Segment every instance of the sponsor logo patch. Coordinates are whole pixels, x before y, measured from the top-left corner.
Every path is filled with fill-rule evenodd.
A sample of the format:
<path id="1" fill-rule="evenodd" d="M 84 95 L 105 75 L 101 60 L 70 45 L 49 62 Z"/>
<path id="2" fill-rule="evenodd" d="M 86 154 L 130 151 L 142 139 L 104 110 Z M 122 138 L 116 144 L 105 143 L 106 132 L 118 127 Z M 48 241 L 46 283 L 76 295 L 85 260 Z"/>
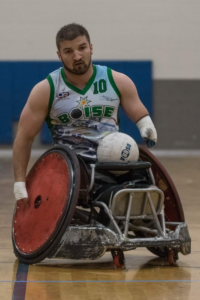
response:
<path id="1" fill-rule="evenodd" d="M 62 99 L 67 97 L 68 95 L 69 97 L 69 92 L 62 92 L 58 94 L 56 94 L 57 99 Z"/>
<path id="2" fill-rule="evenodd" d="M 127 143 L 126 148 L 122 150 L 121 155 L 121 156 L 120 160 L 124 161 L 129 157 L 130 153 L 131 145 Z"/>

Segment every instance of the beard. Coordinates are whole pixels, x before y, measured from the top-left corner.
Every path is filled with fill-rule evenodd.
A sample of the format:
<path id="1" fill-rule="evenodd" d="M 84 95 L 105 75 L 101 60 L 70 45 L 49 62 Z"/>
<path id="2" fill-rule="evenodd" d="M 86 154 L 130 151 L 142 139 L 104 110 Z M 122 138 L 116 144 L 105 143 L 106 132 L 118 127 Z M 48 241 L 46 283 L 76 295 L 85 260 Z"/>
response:
<path id="1" fill-rule="evenodd" d="M 75 66 L 75 63 L 73 69 L 69 68 L 64 62 L 62 58 L 61 58 L 63 65 L 64 69 L 69 72 L 76 75 L 81 75 L 85 74 L 88 70 L 91 64 L 91 58 L 90 56 L 90 60 L 88 64 L 86 64 L 86 63 L 80 60 L 80 62 L 82 62 L 82 64 L 80 65 Z"/>

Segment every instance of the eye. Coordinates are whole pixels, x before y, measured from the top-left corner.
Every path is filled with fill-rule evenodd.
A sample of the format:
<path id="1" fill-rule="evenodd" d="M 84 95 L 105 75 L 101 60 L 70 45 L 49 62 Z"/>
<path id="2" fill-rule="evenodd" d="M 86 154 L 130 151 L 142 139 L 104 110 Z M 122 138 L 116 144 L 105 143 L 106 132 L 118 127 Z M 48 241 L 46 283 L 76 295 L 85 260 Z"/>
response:
<path id="1" fill-rule="evenodd" d="M 73 50 L 68 50 L 64 51 L 64 53 L 70 54 L 72 51 Z"/>
<path id="2" fill-rule="evenodd" d="M 81 49 L 82 50 L 83 50 L 87 47 L 83 46 L 79 48 Z"/>

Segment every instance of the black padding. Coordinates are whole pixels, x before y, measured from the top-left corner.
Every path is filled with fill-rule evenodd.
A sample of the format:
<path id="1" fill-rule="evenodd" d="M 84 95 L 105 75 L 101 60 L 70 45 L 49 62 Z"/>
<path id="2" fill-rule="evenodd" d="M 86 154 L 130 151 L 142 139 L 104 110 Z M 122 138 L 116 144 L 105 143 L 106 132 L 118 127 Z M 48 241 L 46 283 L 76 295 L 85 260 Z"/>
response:
<path id="1" fill-rule="evenodd" d="M 108 162 L 98 162 L 96 165 L 96 170 L 107 170 L 114 171 L 119 170 L 117 171 L 123 170 L 127 170 L 144 169 L 149 169 L 151 167 L 151 163 L 149 162 L 139 162 L 141 161 L 134 163 L 128 163 Z"/>

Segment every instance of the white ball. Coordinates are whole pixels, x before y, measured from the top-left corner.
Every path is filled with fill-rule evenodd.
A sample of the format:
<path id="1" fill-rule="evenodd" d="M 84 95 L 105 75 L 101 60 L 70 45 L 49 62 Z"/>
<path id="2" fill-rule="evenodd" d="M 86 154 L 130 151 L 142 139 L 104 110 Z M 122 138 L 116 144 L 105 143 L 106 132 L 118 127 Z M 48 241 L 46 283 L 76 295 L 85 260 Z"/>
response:
<path id="1" fill-rule="evenodd" d="M 99 141 L 99 145 L 97 149 L 97 157 L 99 162 L 119 162 L 123 163 L 134 162 L 138 161 L 139 155 L 139 150 L 137 145 L 134 139 L 128 135 L 123 133 L 115 132 L 117 133 L 113 133 L 109 134 Z"/>

